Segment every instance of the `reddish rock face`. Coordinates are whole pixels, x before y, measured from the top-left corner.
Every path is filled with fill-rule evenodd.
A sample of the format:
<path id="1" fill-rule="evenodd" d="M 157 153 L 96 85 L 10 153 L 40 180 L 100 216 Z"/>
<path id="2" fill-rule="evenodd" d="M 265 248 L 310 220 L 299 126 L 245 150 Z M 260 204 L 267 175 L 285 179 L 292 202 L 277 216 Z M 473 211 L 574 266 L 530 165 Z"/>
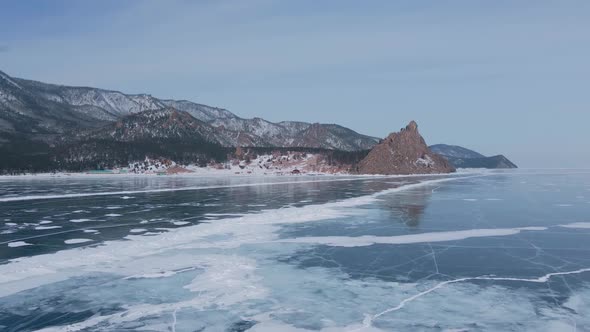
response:
<path id="1" fill-rule="evenodd" d="M 415 121 L 411 121 L 408 125 L 399 132 L 391 134 L 372 149 L 365 159 L 359 163 L 359 173 L 364 174 L 382 174 L 386 175 L 401 174 L 418 174 L 449 173 L 455 171 L 454 167 L 443 157 L 434 153 L 430 150 L 422 137 L 418 131 L 418 126 Z"/>

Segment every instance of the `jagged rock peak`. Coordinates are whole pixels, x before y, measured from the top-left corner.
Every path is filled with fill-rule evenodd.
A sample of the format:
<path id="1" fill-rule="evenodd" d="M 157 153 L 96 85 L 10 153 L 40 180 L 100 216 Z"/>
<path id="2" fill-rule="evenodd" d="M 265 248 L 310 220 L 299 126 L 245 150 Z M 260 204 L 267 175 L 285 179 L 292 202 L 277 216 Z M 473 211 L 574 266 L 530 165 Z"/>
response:
<path id="1" fill-rule="evenodd" d="M 417 132 L 418 130 L 418 126 L 417 124 L 413 119 L 405 128 L 406 132 L 407 131 Z"/>
<path id="2" fill-rule="evenodd" d="M 422 136 L 418 132 L 416 121 L 411 121 L 408 125 L 399 132 L 390 134 L 387 138 L 373 148 L 369 153 L 359 164 L 359 172 L 363 174 L 421 174 L 444 173 L 454 172 L 454 168 L 447 160 L 431 151 L 426 144 Z"/>

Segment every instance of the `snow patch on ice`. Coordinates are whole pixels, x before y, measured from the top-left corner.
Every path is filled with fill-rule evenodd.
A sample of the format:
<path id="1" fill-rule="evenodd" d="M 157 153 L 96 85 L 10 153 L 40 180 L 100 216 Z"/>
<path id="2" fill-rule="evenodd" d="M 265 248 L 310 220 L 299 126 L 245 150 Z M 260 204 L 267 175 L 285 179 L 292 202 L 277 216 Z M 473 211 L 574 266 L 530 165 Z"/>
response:
<path id="1" fill-rule="evenodd" d="M 355 247 L 368 246 L 376 244 L 408 244 L 421 243 L 442 242 L 463 240 L 469 238 L 516 235 L 522 231 L 539 231 L 546 230 L 546 227 L 525 227 L 521 228 L 495 229 L 478 229 L 443 232 L 435 232 L 394 236 L 376 236 L 368 235 L 355 237 L 345 236 L 304 237 L 289 239 L 278 240 L 275 242 L 299 243 L 318 244 L 339 247 Z"/>
<path id="2" fill-rule="evenodd" d="M 70 222 L 77 223 L 85 222 L 90 221 L 92 220 L 90 219 L 80 218 L 82 219 L 71 219 Z"/>
<path id="3" fill-rule="evenodd" d="M 34 230 L 46 230 L 62 228 L 62 226 L 39 226 L 34 228 L 36 229 Z"/>
<path id="4" fill-rule="evenodd" d="M 65 244 L 78 244 L 83 243 L 90 242 L 94 241 L 92 239 L 78 238 L 76 239 L 69 239 L 64 241 Z"/>
<path id="5" fill-rule="evenodd" d="M 255 260 L 239 256 L 213 255 L 209 255 L 201 264 L 205 271 L 192 280 L 192 282 L 184 287 L 192 292 L 205 293 L 219 293 L 219 289 L 224 289 L 223 293 L 214 300 L 218 305 L 229 306 L 247 300 L 260 299 L 265 298 L 269 291 L 260 285 L 261 278 L 256 273 L 257 266 Z"/>
<path id="6" fill-rule="evenodd" d="M 217 217 L 221 216 L 232 217 L 239 217 L 245 215 L 240 213 L 239 214 L 231 213 L 207 213 L 203 215 L 206 216 L 210 216 Z"/>
<path id="7" fill-rule="evenodd" d="M 29 246 L 33 245 L 24 241 L 16 241 L 14 242 L 10 242 L 7 244 L 8 246 L 13 248 L 25 246 Z"/>
<path id="8" fill-rule="evenodd" d="M 163 232 L 146 232 L 141 235 L 147 236 L 158 235 L 162 233 Z"/>
<path id="9" fill-rule="evenodd" d="M 189 268 L 178 270 L 162 271 L 154 273 L 150 273 L 138 275 L 134 275 L 124 278 L 128 280 L 139 279 L 147 279 L 164 278 L 173 276 L 179 273 L 196 270 L 192 267 L 190 268 Z"/>
<path id="10" fill-rule="evenodd" d="M 575 222 L 577 223 L 573 223 L 560 225 L 558 226 L 566 228 L 585 229 L 590 229 L 590 222 Z"/>

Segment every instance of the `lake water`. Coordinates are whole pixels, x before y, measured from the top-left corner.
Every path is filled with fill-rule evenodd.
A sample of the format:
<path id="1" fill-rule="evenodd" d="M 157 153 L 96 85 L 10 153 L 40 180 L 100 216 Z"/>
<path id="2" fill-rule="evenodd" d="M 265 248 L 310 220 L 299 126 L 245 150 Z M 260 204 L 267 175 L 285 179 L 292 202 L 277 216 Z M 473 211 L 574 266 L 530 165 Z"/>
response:
<path id="1" fill-rule="evenodd" d="M 590 331 L 590 171 L 521 170 L 455 174 L 448 176 L 384 177 L 339 177 L 327 176 L 203 178 L 189 177 L 118 177 L 0 178 L 0 331 L 478 331 Z"/>

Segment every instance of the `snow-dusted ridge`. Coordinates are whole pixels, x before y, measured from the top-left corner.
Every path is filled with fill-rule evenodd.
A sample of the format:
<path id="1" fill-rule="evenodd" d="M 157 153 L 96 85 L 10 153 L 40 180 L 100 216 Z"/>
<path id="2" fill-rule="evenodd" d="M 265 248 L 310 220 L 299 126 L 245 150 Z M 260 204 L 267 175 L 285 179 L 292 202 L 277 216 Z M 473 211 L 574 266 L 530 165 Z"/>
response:
<path id="1" fill-rule="evenodd" d="M 112 122 L 134 114 L 170 108 L 187 113 L 196 119 L 205 123 L 214 134 L 210 140 L 226 146 L 291 147 L 309 147 L 352 151 L 370 149 L 379 139 L 361 134 L 340 126 L 328 124 L 315 124 L 288 121 L 273 123 L 260 118 L 244 119 L 227 110 L 184 100 L 159 99 L 147 94 L 127 94 L 117 91 L 86 87 L 78 87 L 50 84 L 11 77 L 0 71 L 0 120 L 4 112 L 8 113 L 6 119 L 13 121 L 10 113 L 16 112 L 27 118 L 35 125 L 57 133 L 67 131 L 74 122 L 77 128 L 91 128 L 103 122 Z M 40 108 L 46 112 L 40 113 Z"/>

